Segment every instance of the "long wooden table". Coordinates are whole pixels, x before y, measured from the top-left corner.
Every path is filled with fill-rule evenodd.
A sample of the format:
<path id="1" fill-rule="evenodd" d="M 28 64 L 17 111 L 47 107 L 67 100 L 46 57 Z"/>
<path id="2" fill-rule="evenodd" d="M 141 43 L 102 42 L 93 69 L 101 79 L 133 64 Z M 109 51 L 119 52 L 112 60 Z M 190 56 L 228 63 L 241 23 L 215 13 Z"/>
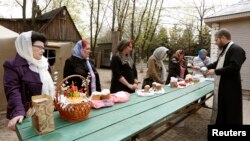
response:
<path id="1" fill-rule="evenodd" d="M 171 88 L 168 86 L 164 86 L 165 94 L 161 94 L 148 97 L 141 97 L 135 94 L 131 94 L 130 100 L 125 103 L 120 103 L 115 105 L 111 107 L 99 109 L 92 109 L 88 119 L 84 121 L 75 123 L 65 121 L 59 118 L 59 112 L 54 112 L 55 124 L 55 131 L 42 135 L 37 135 L 35 131 L 32 126 L 31 118 L 26 118 L 23 123 L 17 125 L 17 133 L 19 140 L 26 141 L 69 141 L 73 140 L 90 141 L 111 141 L 126 140 L 137 137 L 138 134 L 144 131 L 156 123 L 162 120 L 176 112 L 184 107 L 186 107 L 195 101 L 206 95 L 211 94 L 214 88 L 213 82 L 209 81 L 205 81 L 183 88 Z"/>

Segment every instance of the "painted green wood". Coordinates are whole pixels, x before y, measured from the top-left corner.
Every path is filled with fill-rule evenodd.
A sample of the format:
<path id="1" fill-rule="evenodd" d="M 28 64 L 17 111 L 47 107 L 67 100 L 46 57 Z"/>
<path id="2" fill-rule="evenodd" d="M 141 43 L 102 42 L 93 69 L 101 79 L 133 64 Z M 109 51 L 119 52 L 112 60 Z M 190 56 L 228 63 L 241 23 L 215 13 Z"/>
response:
<path id="1" fill-rule="evenodd" d="M 114 106 L 108 108 L 94 109 L 91 111 L 96 111 L 98 112 L 93 112 L 91 113 L 91 117 L 94 117 L 99 115 L 105 113 L 116 110 L 121 109 L 128 106 L 129 105 L 137 104 L 138 103 L 144 101 L 149 100 L 156 97 L 160 96 L 162 95 L 156 95 L 148 97 L 144 97 L 138 98 L 139 96 L 134 93 L 132 95 L 131 93 L 130 100 L 128 102 L 124 103 L 119 103 Z M 178 90 L 179 89 L 175 89 L 165 86 L 164 88 L 166 93 L 168 93 L 173 92 Z"/>
<path id="2" fill-rule="evenodd" d="M 137 98 L 135 97 L 139 97 L 135 94 L 131 94 L 131 98 L 129 99 L 133 99 L 126 103 L 120 103 L 115 105 L 115 106 L 107 108 L 104 108 L 96 110 L 92 110 L 90 114 L 89 119 L 99 115 L 101 115 L 108 112 L 116 110 L 120 110 L 122 108 L 126 107 L 126 106 L 135 104 L 152 98 L 159 96 L 159 95 L 151 97 L 147 97 Z M 37 136 L 34 129 L 29 127 L 31 126 L 31 124 L 30 119 L 28 120 L 24 120 L 27 122 L 23 122 L 22 125 L 23 126 L 18 126 L 16 127 L 21 129 L 18 129 L 18 134 L 20 138 L 24 138 L 25 139 L 30 138 L 36 136 Z M 67 122 L 63 120 L 59 119 L 58 120 L 59 113 L 57 112 L 55 112 L 54 117 L 56 119 L 55 122 L 55 127 L 56 129 L 61 128 L 74 124 L 79 124 L 77 123 Z M 166 92 L 172 92 L 178 90 L 176 89 L 165 89 Z"/>
<path id="3" fill-rule="evenodd" d="M 170 103 L 179 99 L 184 96 L 187 96 L 195 92 L 196 89 L 200 89 L 212 83 L 206 82 L 202 82 L 204 83 L 199 83 L 188 87 L 184 89 L 173 89 L 165 86 L 166 91 L 169 91 L 169 93 L 152 97 L 139 97 L 136 95 L 132 95 L 130 101 L 122 104 L 118 104 L 114 106 L 109 108 L 105 108 L 98 110 L 92 110 L 91 115 L 89 119 L 85 121 L 77 123 L 71 123 L 63 121 L 58 118 L 58 113 L 55 119 L 56 130 L 50 133 L 40 136 L 38 136 L 32 132 L 31 133 L 32 127 L 27 127 L 28 125 L 18 125 L 17 127 L 22 139 L 27 140 L 25 139 L 36 140 L 41 140 L 53 138 L 57 137 L 61 140 L 71 140 L 83 137 L 92 134 L 97 131 L 100 131 L 105 128 L 116 124 L 122 121 L 124 121 L 145 112 L 150 111 L 160 106 L 170 102 Z M 194 101 L 198 99 L 205 94 L 193 100 Z M 114 108 L 119 105 L 123 105 L 118 108 Z M 170 111 L 175 112 L 171 108 Z M 188 99 L 189 103 L 191 103 L 190 100 Z M 22 129 L 22 126 L 26 127 Z M 105 114 L 105 110 L 107 111 Z M 130 135 L 132 134 L 127 134 Z"/>
<path id="4" fill-rule="evenodd" d="M 110 111 L 117 110 L 127 106 L 130 105 L 143 101 L 153 98 L 160 96 L 162 95 L 157 95 L 149 97 L 145 97 L 137 98 L 135 100 L 135 97 L 139 97 L 135 94 L 131 94 L 131 95 L 130 99 L 134 99 L 133 100 L 131 100 L 126 103 L 121 103 L 114 105 L 116 106 L 111 107 L 98 109 L 96 110 L 97 109 L 92 109 L 92 111 L 99 111 L 97 112 L 91 112 L 89 118 L 91 118 L 97 116 L 101 114 L 106 113 Z M 22 126 L 20 127 L 19 125 L 19 128 L 23 128 L 31 126 L 30 125 L 29 120 L 24 120 L 26 121 L 22 122 Z M 172 89 L 166 86 L 163 88 L 165 88 L 165 92 L 167 93 L 175 91 L 179 90 L 178 89 L 172 88 Z M 58 112 L 55 112 L 54 117 L 57 118 L 58 114 Z M 72 124 L 67 122 L 66 122 L 66 124 Z M 58 124 L 61 125 L 61 124 L 62 123 Z"/>
<path id="5" fill-rule="evenodd" d="M 79 138 L 79 140 L 83 141 L 84 140 L 89 141 L 93 140 L 112 141 L 123 140 L 127 139 L 132 136 L 149 127 L 158 121 L 162 120 L 167 116 L 165 115 L 170 115 L 174 112 L 182 108 L 190 103 L 190 101 L 194 101 L 198 99 L 208 93 L 213 89 L 213 85 L 210 85 L 206 87 L 196 91 L 192 93 L 194 97 L 190 97 L 190 95 L 186 95 L 175 101 L 173 101 L 164 104 L 142 113 L 125 120 L 113 125 L 109 126 L 109 127 L 102 130 L 98 131 L 83 138 Z M 177 103 L 182 103 L 180 104 L 175 104 Z M 146 119 L 144 120 L 141 119 Z"/>
<path id="6" fill-rule="evenodd" d="M 31 128 L 32 124 L 31 118 L 26 118 L 22 123 L 22 124 L 17 125 L 17 130 L 18 128 L 17 132 L 18 136 L 24 139 L 30 138 L 36 136 L 37 136 L 37 134 L 33 128 L 32 127 Z M 55 129 L 60 128 L 64 128 L 62 127 L 73 125 L 71 124 L 75 124 L 77 123 L 73 123 L 65 121 L 59 118 L 59 114 L 58 112 L 54 112 L 55 125 Z"/>

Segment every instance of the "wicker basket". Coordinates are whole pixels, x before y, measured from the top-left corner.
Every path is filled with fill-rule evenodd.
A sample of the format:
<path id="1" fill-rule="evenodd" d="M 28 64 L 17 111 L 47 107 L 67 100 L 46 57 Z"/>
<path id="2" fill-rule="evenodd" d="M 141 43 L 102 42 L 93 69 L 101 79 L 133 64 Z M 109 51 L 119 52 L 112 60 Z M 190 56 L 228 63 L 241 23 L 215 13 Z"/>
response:
<path id="1" fill-rule="evenodd" d="M 85 84 L 86 96 L 89 96 L 88 84 L 88 80 L 82 76 L 80 75 L 70 75 L 62 80 L 58 85 L 56 91 L 55 106 L 59 112 L 61 118 L 67 121 L 74 122 L 85 120 L 88 116 L 91 109 L 91 105 L 89 101 L 88 102 L 84 102 L 82 101 L 81 103 L 69 104 L 65 107 L 63 109 L 59 102 L 58 98 L 61 94 L 61 86 L 69 79 L 75 77 L 79 77 Z"/>

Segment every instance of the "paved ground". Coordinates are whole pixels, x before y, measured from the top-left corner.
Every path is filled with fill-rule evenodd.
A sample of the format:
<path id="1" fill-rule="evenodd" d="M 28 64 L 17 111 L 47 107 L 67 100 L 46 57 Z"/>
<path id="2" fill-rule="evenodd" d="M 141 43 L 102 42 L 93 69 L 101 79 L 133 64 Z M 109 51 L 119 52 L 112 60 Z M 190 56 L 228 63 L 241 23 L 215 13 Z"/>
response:
<path id="1" fill-rule="evenodd" d="M 174 141 L 206 141 L 207 135 L 207 126 L 209 123 L 210 118 L 211 114 L 211 110 L 209 109 L 201 108 L 198 112 L 192 115 L 186 119 L 182 125 L 183 126 L 175 127 L 173 128 L 164 134 L 159 138 L 158 137 L 157 141 L 167 141 L 165 140 Z M 5 117 L 5 114 L 0 114 L 0 141 L 18 141 L 17 137 L 15 132 L 11 131 L 6 128 L 7 122 L 8 121 Z M 110 88 L 111 72 L 109 69 L 98 69 L 101 79 L 102 88 Z M 250 124 L 250 101 L 245 98 L 244 98 L 243 102 L 244 116 L 243 121 L 244 119 L 244 124 Z M 146 70 L 145 65 L 138 65 L 137 69 L 138 71 L 139 76 L 139 80 L 142 80 Z M 207 101 L 207 103 L 211 108 L 212 105 L 212 99 L 211 99 Z M 143 141 L 144 141 L 148 140 L 147 136 L 146 138 L 142 138 L 138 140 Z M 150 138 L 150 136 L 154 134 L 154 131 L 153 133 L 148 135 L 149 139 Z M 140 70 L 143 70 L 144 73 L 140 73 Z"/>

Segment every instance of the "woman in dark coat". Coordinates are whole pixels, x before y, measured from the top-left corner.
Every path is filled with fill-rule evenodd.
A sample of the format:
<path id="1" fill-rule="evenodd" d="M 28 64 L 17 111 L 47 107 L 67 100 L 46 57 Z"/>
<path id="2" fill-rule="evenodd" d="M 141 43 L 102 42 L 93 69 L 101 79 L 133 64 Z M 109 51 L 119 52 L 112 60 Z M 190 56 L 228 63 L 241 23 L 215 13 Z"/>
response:
<path id="1" fill-rule="evenodd" d="M 177 50 L 173 55 L 171 58 L 171 59 L 169 63 L 169 71 L 167 79 L 165 84 L 169 84 L 170 83 L 170 79 L 171 77 L 175 77 L 179 79 L 180 80 L 186 79 L 185 78 L 185 77 L 188 73 L 187 66 L 185 62 L 184 57 L 185 54 L 183 50 Z"/>
<path id="2" fill-rule="evenodd" d="M 137 72 L 135 64 L 131 57 L 132 47 L 133 49 L 132 45 L 133 45 L 131 41 L 123 40 L 118 45 L 116 54 L 112 57 L 111 63 L 112 75 L 111 86 L 110 90 L 112 94 L 113 93 L 120 91 L 126 91 L 130 93 L 136 92 L 135 91 L 135 89 L 137 89 L 139 81 L 137 79 Z"/>
<path id="3" fill-rule="evenodd" d="M 82 76 L 86 78 L 89 77 L 90 82 L 89 83 L 89 94 L 90 96 L 92 92 L 97 91 L 101 91 L 101 87 L 100 82 L 99 75 L 94 66 L 94 65 L 93 61 L 89 60 L 89 55 L 91 51 L 89 42 L 86 40 L 81 40 L 79 41 L 78 41 L 72 51 L 72 56 L 65 61 L 64 72 L 64 77 L 68 77 L 66 76 L 77 74 Z M 69 84 L 69 86 L 72 82 L 73 81 L 76 86 L 80 89 L 82 88 L 82 81 L 80 78 L 74 77 L 73 78 L 68 80 Z"/>
<path id="4" fill-rule="evenodd" d="M 31 97 L 35 95 L 46 94 L 54 97 L 55 93 L 55 88 L 52 79 L 48 70 L 49 66 L 47 59 L 43 56 L 45 43 L 46 43 L 46 37 L 42 34 L 32 31 L 27 32 L 23 32 L 17 38 L 15 42 L 15 46 L 17 51 L 17 53 L 15 57 L 11 59 L 6 61 L 3 66 L 4 68 L 4 74 L 3 78 L 4 82 L 4 89 L 6 97 L 8 103 L 7 108 L 7 118 L 11 120 L 8 122 L 8 126 L 11 130 L 15 130 L 15 126 L 17 122 L 21 123 L 25 116 L 28 109 L 30 107 Z"/>

